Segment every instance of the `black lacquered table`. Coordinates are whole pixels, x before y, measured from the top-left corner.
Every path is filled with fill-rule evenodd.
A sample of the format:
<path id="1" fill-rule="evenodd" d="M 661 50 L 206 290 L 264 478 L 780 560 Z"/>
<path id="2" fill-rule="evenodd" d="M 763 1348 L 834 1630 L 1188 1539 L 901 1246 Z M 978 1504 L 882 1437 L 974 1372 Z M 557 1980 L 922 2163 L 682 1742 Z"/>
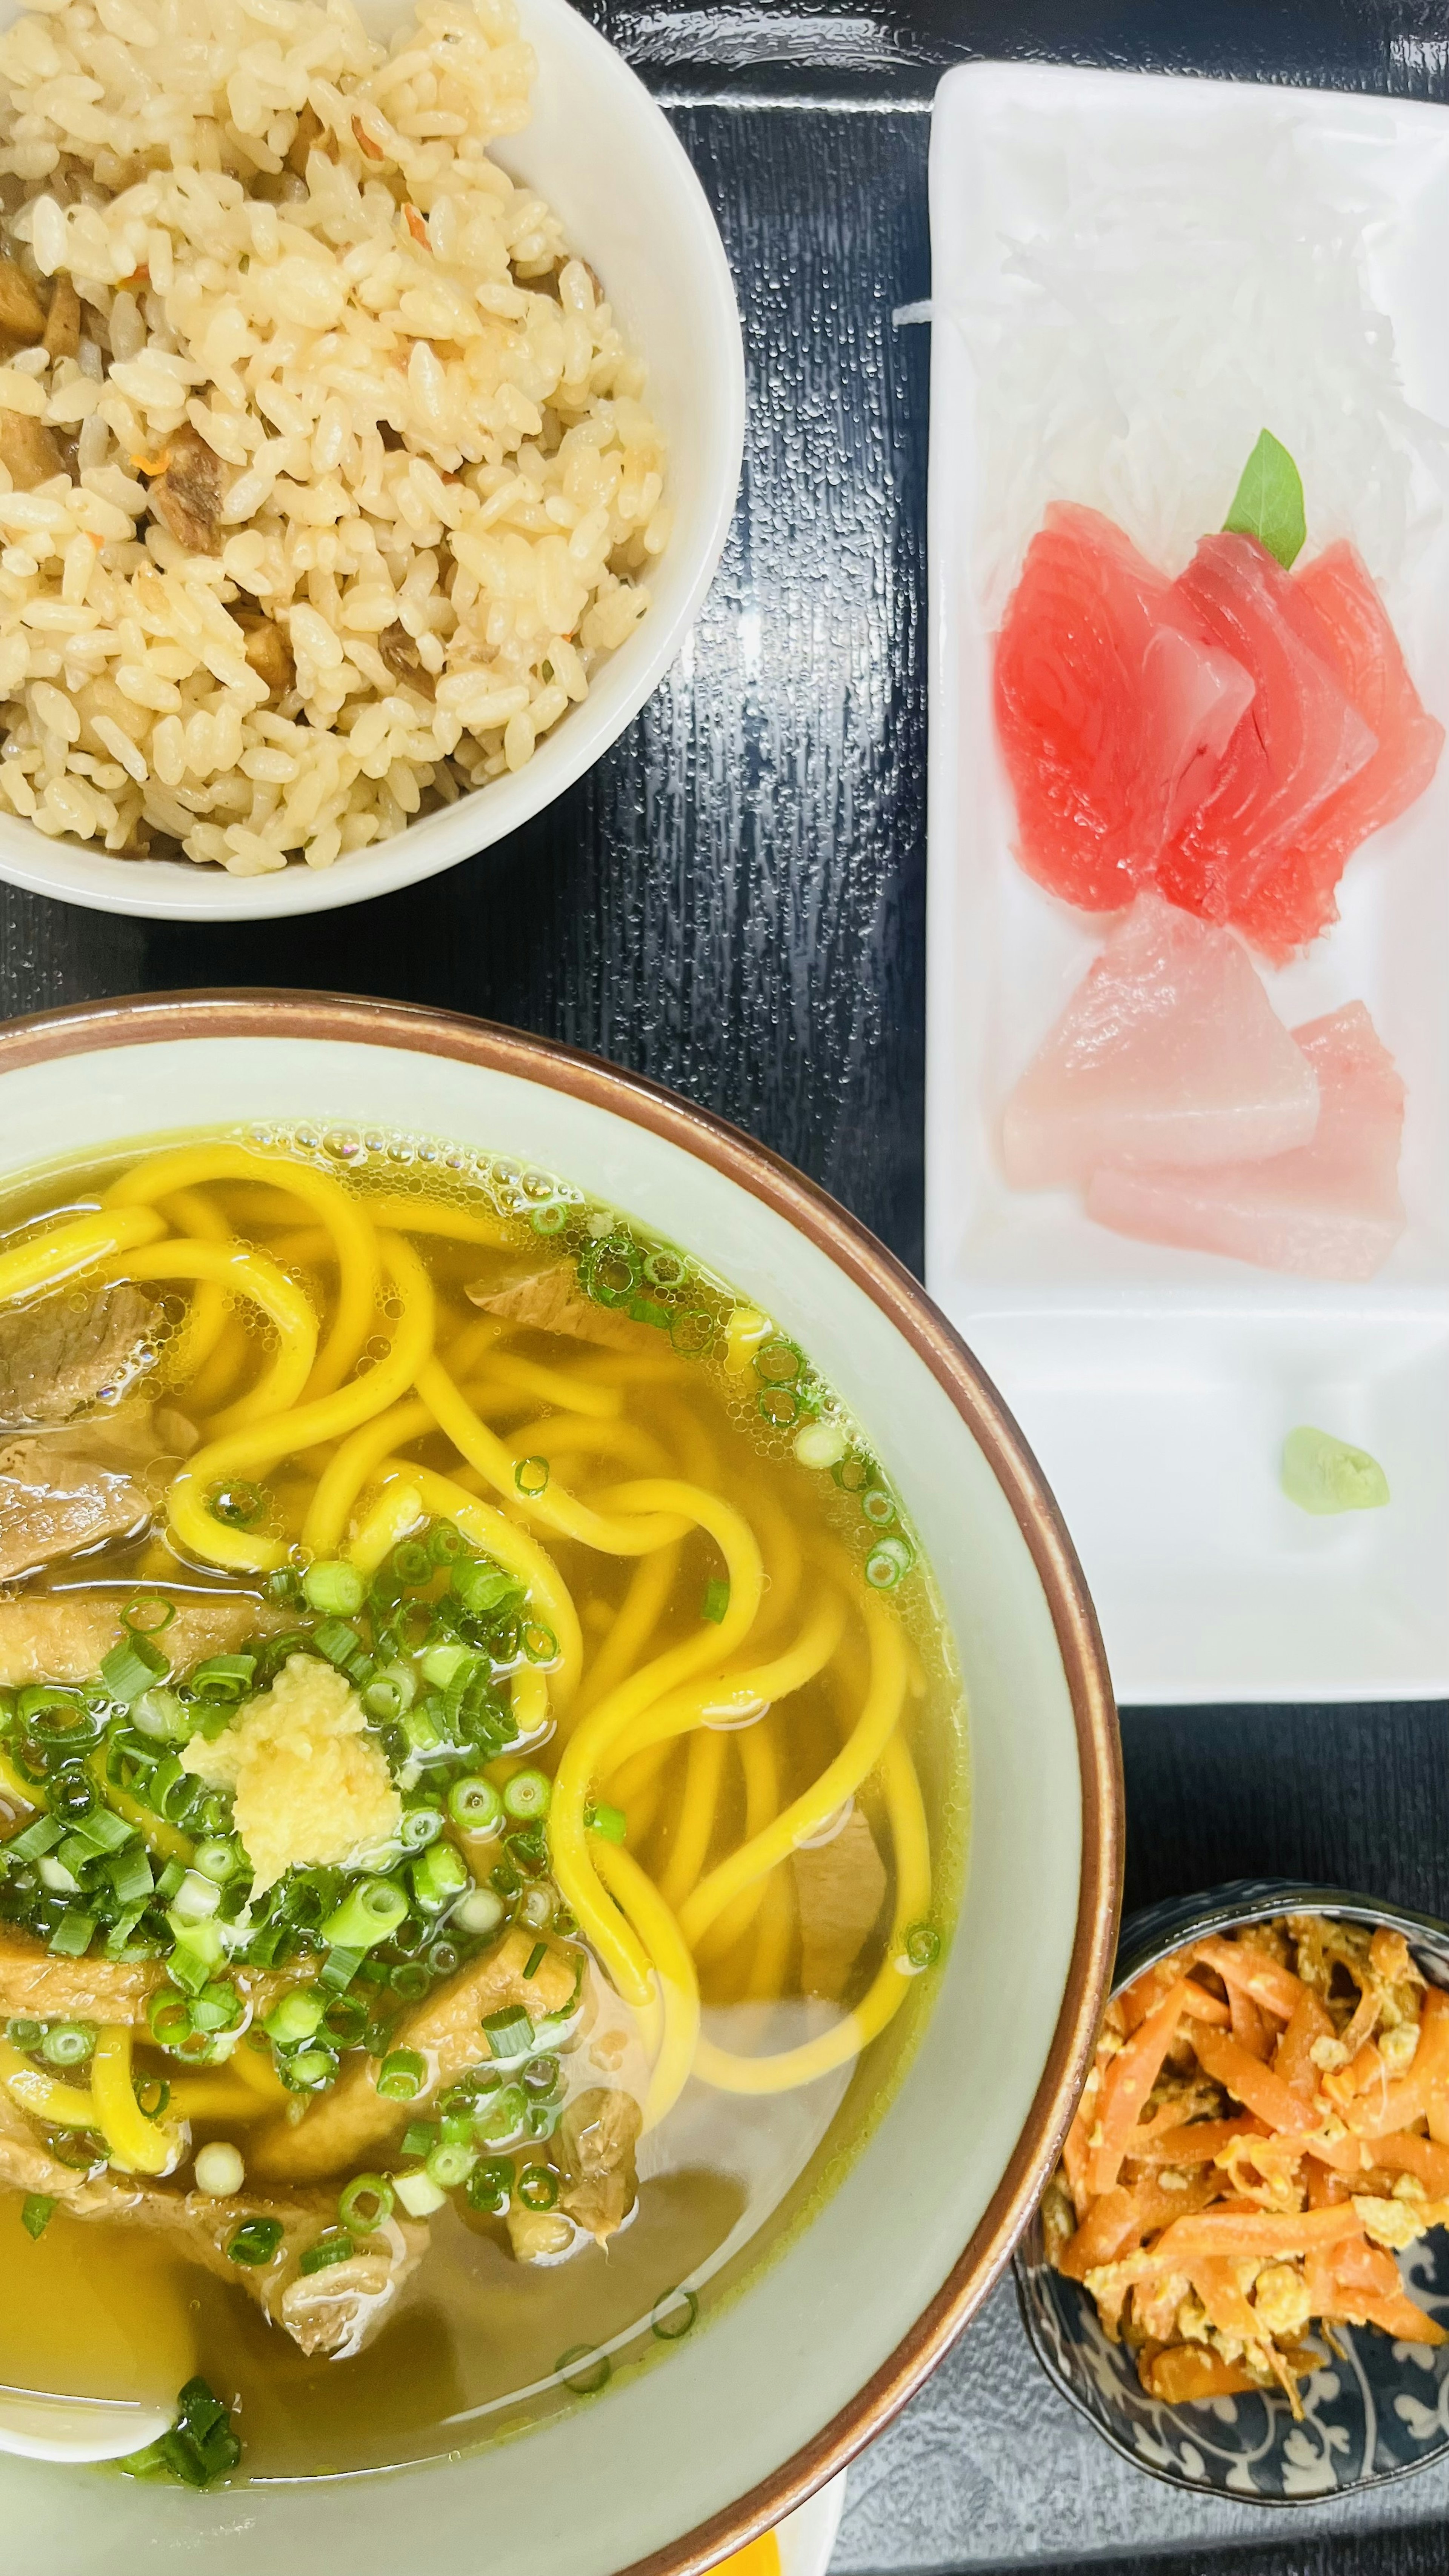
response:
<path id="1" fill-rule="evenodd" d="M 1144 0 L 1112 9 L 1072 0 L 822 0 L 819 6 L 592 0 L 591 13 L 664 100 L 718 213 L 743 311 L 752 405 L 741 498 L 725 560 L 687 657 L 602 765 L 525 832 L 432 883 L 375 904 L 275 926 L 169 927 L 90 914 L 0 888 L 0 1014 L 129 992 L 225 984 L 319 987 L 443 1004 L 572 1042 L 661 1080 L 734 1119 L 828 1186 L 914 1267 L 921 1260 L 926 736 L 924 614 L 928 329 L 893 317 L 929 293 L 926 175 L 930 100 L 939 73 L 960 58 L 1008 54 L 1449 98 L 1449 15 L 1417 0 Z M 856 2467 L 836 2565 L 851 2575 L 1113 2563 L 1189 2576 L 1240 2566 L 1276 2576 L 1439 2576 L 1449 2564 L 1449 2473 L 1430 2471 L 1365 2502 L 1312 2507 L 1285 2519 L 1183 2499 L 1115 2460 L 1035 2372 L 1005 2287 L 913 2406 Z M 1246 1874 L 1324 1879 L 1449 1915 L 1449 1727 L 1442 1707 L 1127 1712 L 1128 1904 Z"/>

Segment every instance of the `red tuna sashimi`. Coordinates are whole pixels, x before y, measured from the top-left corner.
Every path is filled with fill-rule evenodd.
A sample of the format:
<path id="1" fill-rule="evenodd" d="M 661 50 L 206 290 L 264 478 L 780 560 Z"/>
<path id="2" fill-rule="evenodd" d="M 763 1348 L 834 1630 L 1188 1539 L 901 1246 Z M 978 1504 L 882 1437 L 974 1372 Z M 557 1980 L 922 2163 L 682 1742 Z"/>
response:
<path id="1" fill-rule="evenodd" d="M 1177 589 L 1219 643 L 1248 669 L 1254 681 L 1254 700 L 1232 736 L 1209 794 L 1174 835 L 1158 863 L 1157 884 L 1172 901 L 1214 922 L 1238 922 L 1277 859 L 1300 838 L 1328 799 L 1369 764 L 1376 741 L 1323 652 L 1305 641 L 1298 594 L 1290 576 L 1255 539 L 1235 533 L 1204 537 Z"/>
<path id="2" fill-rule="evenodd" d="M 1318 1082 L 1303 1052 L 1275 1014 L 1253 964 L 1234 933 L 1208 926 L 1148 893 L 1117 926 L 1006 1105 L 1002 1141 L 1005 1175 L 1016 1188 L 1039 1188 L 1083 1180 L 1103 1161 L 1206 1164 L 1278 1155 L 1311 1139 L 1318 1120 Z"/>
<path id="3" fill-rule="evenodd" d="M 995 720 L 1016 803 L 1021 864 L 1030 876 L 1069 902 L 1089 910 L 1118 910 L 1152 876 L 1162 845 L 1203 796 L 1252 695 L 1252 682 L 1232 654 L 1218 649 L 1192 606 L 1107 518 L 1087 508 L 1053 503 L 1030 546 L 997 641 L 994 674 Z"/>
<path id="4" fill-rule="evenodd" d="M 1329 797 L 1234 918 L 1254 946 L 1280 962 L 1337 920 L 1336 888 L 1347 861 L 1364 840 L 1406 811 L 1426 789 L 1436 772 L 1445 728 L 1423 708 L 1377 589 L 1353 546 L 1343 541 L 1329 548 L 1292 581 L 1302 615 L 1300 631 L 1326 661 L 1378 742 L 1368 763 Z"/>
<path id="5" fill-rule="evenodd" d="M 1157 1243 L 1221 1253 L 1267 1268 L 1355 1282 L 1375 1275 L 1403 1231 L 1405 1216 L 1397 1182 L 1406 1089 L 1363 1004 L 1355 1002 L 1293 1033 L 1317 1079 L 1322 1107 L 1317 1132 L 1308 1146 L 1268 1160 L 1209 1169 L 1101 1168 L 1090 1180 L 1086 1202 L 1088 1215 L 1119 1232 Z"/>

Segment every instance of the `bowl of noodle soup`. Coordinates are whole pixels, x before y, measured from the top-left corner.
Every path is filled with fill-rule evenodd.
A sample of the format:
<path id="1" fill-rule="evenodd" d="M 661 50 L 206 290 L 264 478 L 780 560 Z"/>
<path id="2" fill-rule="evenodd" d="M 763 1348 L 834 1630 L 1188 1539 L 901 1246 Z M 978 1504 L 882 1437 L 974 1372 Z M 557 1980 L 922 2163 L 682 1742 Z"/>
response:
<path id="1" fill-rule="evenodd" d="M 0 2001 L 0 2225 L 51 2202 L 10 2278 L 73 2282 L 79 2247 L 114 2267 L 139 2351 L 149 2333 L 175 2379 L 177 2297 L 205 2404 L 119 2472 L 0 2455 L 6 2524 L 44 2565 L 206 2549 L 222 2571 L 300 2570 L 321 2553 L 381 2572 L 428 2531 L 452 2547 L 482 2527 L 502 2568 L 583 2576 L 703 2565 L 814 2491 L 902 2404 L 986 2294 L 1054 2161 L 1095 2037 L 1116 1922 L 1121 1795 L 1111 1694 L 1092 1611 L 1052 1500 L 1000 1401 L 911 1278 L 831 1200 L 735 1131 L 653 1087 L 561 1048 L 438 1013 L 317 996 L 215 994 L 91 1006 L 0 1031 L 0 1548 Z M 0 2392 L 42 2328 L 22 2289 L 0 2317 Z M 46 1530 L 74 1511 L 63 1542 L 14 1536 L 47 1474 Z M 52 2332 L 54 2386 L 81 2384 Z"/>

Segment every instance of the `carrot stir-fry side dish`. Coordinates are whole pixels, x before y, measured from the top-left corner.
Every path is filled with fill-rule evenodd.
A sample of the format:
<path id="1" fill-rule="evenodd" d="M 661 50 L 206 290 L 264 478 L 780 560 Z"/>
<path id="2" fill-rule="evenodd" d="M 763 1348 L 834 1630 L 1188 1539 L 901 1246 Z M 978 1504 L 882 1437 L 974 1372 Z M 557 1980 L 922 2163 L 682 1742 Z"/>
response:
<path id="1" fill-rule="evenodd" d="M 1336 2352 L 1335 2325 L 1372 2325 L 1403 2341 L 1438 2345 L 1446 2332 L 1405 2294 L 1394 2254 L 1449 2218 L 1449 1993 L 1426 1984 L 1399 1933 L 1312 1917 L 1288 1917 L 1195 1942 L 1146 1972 L 1112 2001 L 1080 2106 L 1042 2212 L 1049 2260 L 1091 2294 L 1108 2335 L 1134 2351 L 1143 2388 L 1172 2404 L 1279 2385 L 1299 2414 L 1298 2383 Z"/>

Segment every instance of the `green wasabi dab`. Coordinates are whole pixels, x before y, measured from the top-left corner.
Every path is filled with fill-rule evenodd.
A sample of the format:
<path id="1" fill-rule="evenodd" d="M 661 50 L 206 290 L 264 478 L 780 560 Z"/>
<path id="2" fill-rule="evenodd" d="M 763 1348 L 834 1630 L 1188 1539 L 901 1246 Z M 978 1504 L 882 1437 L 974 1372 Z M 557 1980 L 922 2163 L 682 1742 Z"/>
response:
<path id="1" fill-rule="evenodd" d="M 1390 1503 L 1390 1489 L 1383 1469 L 1369 1453 L 1319 1429 L 1301 1425 L 1289 1433 L 1284 1446 L 1281 1468 L 1281 1487 L 1289 1499 L 1310 1514 L 1323 1515 L 1380 1508 Z"/>

